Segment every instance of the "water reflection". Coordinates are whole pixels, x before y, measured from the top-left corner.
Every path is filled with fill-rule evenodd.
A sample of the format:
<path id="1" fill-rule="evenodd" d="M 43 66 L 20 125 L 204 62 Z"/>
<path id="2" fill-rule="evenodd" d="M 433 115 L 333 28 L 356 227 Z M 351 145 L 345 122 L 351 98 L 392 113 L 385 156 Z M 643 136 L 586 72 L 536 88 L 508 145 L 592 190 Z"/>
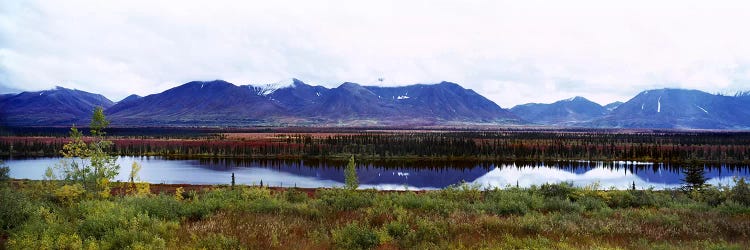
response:
<path id="1" fill-rule="evenodd" d="M 628 189 L 635 183 L 637 188 L 652 188 L 659 189 L 680 187 L 683 176 L 679 166 L 659 163 L 629 162 L 591 162 L 587 161 L 544 163 L 499 163 L 435 162 L 386 162 L 361 163 L 357 169 L 361 187 L 391 190 L 409 189 L 414 190 L 443 188 L 453 184 L 464 182 L 476 184 L 486 188 L 513 186 L 527 187 L 545 183 L 570 182 L 577 186 L 582 186 L 598 183 L 603 188 Z M 343 168 L 347 162 L 325 161 L 224 159 L 171 159 L 159 157 L 121 157 L 117 160 L 121 167 L 120 173 L 115 180 L 126 181 L 132 162 L 138 162 L 144 165 L 139 175 L 143 181 L 154 183 L 227 184 L 231 182 L 231 174 L 235 172 L 236 182 L 242 184 L 259 184 L 289 187 L 293 186 L 309 188 L 343 186 L 344 180 Z M 11 167 L 10 177 L 22 179 L 41 179 L 47 167 L 52 166 L 59 162 L 60 158 L 37 158 L 35 159 L 6 159 L 6 163 Z M 750 177 L 750 169 L 746 166 L 706 166 L 706 176 L 710 184 L 732 185 L 734 176 Z"/>

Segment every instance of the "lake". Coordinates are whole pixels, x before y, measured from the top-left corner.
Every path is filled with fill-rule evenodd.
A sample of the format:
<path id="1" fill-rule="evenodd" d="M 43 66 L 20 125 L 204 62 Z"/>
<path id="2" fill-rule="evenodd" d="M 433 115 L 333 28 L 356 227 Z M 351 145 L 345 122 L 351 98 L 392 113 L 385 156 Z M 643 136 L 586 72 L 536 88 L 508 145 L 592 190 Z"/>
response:
<path id="1" fill-rule="evenodd" d="M 659 189 L 681 187 L 683 175 L 679 167 L 661 163 L 627 162 L 580 162 L 479 164 L 474 166 L 450 167 L 420 163 L 417 167 L 404 163 L 399 166 L 370 164 L 358 165 L 357 170 L 361 188 L 373 188 L 383 190 L 419 190 L 440 189 L 463 181 L 487 188 L 513 186 L 527 187 L 547 183 L 570 182 L 577 186 L 583 186 L 598 182 L 601 188 L 629 189 L 634 182 L 638 189 L 652 188 Z M 143 167 L 139 174 L 142 181 L 153 183 L 180 184 L 230 184 L 232 172 L 238 184 L 262 184 L 273 186 L 313 188 L 343 186 L 344 180 L 343 163 L 328 163 L 320 161 L 285 160 L 207 159 L 171 159 L 160 157 L 119 157 L 120 173 L 115 179 L 121 181 L 126 181 L 133 162 L 139 162 Z M 20 179 L 42 179 L 47 167 L 53 167 L 60 162 L 61 158 L 30 158 L 26 159 L 3 159 L 10 168 L 10 177 Z M 723 165 L 706 167 L 706 175 L 709 184 L 733 185 L 733 176 L 750 178 L 750 168 Z"/>

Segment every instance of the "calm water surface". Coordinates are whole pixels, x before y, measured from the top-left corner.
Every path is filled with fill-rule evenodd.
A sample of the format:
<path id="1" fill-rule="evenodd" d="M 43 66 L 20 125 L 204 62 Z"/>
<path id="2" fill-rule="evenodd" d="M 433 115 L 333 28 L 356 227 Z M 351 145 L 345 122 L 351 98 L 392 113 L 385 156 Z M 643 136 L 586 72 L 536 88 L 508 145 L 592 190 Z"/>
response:
<path id="1" fill-rule="evenodd" d="M 516 186 L 527 187 L 544 183 L 571 182 L 577 186 L 583 186 L 598 182 L 602 188 L 629 189 L 634 182 L 637 188 L 651 188 L 659 189 L 680 187 L 683 176 L 678 166 L 655 163 L 625 162 L 564 162 L 566 163 L 504 164 L 484 164 L 458 168 L 420 163 L 420 167 L 408 166 L 398 166 L 360 165 L 357 170 L 361 188 L 373 188 L 387 190 L 397 190 L 404 189 L 415 190 L 443 188 L 463 181 L 489 188 L 496 187 Z M 143 167 L 139 175 L 142 180 L 152 183 L 183 184 L 230 184 L 234 172 L 237 184 L 258 184 L 262 181 L 264 185 L 289 187 L 293 186 L 309 188 L 343 186 L 344 180 L 343 163 L 335 163 L 272 160 L 268 161 L 227 159 L 201 159 L 179 160 L 156 157 L 121 157 L 117 160 L 121 167 L 120 173 L 115 180 L 126 181 L 132 162 L 139 162 Z M 9 167 L 11 178 L 26 179 L 42 179 L 46 169 L 59 163 L 62 158 L 34 158 L 32 159 L 3 159 Z M 706 166 L 706 176 L 710 184 L 732 185 L 734 176 L 750 178 L 750 168 L 746 166 Z"/>

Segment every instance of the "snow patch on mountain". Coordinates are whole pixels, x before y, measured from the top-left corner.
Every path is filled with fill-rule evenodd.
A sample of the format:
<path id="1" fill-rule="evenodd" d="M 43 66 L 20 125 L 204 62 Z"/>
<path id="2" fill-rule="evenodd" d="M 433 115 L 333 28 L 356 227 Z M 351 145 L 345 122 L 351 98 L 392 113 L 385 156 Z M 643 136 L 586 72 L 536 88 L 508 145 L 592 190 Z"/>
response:
<path id="1" fill-rule="evenodd" d="M 657 113 L 660 113 L 661 108 L 661 104 L 660 102 L 661 96 L 660 96 L 657 101 Z"/>
<path id="2" fill-rule="evenodd" d="M 289 88 L 293 88 L 296 86 L 296 82 L 294 78 L 290 78 L 278 82 L 266 84 L 252 85 L 252 84 L 247 87 L 255 91 L 258 95 L 263 96 L 267 96 L 272 94 L 276 91 L 280 89 Z"/>
<path id="3" fill-rule="evenodd" d="M 696 107 L 697 107 L 707 114 L 708 114 L 708 111 L 705 109 L 701 107 L 696 105 Z"/>

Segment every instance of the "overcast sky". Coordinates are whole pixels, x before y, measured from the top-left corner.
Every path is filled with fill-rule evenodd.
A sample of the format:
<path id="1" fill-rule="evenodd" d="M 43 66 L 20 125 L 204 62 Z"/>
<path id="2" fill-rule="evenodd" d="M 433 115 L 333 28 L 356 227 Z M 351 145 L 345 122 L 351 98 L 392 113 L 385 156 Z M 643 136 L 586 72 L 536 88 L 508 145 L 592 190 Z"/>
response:
<path id="1" fill-rule="evenodd" d="M 0 90 L 43 90 L 58 85 L 102 94 L 115 101 L 133 93 L 141 95 L 153 94 L 192 80 L 223 79 L 239 85 L 275 82 L 293 76 L 311 84 L 335 87 L 346 81 L 369 85 L 398 85 L 452 81 L 474 90 L 506 108 L 529 102 L 549 102 L 581 95 L 601 104 L 618 100 L 625 101 L 644 89 L 671 87 L 698 89 L 712 93 L 750 90 L 750 6 L 748 1 L 453 1 L 278 1 L 174 1 L 158 3 L 154 1 L 33 1 L 0 1 Z"/>

